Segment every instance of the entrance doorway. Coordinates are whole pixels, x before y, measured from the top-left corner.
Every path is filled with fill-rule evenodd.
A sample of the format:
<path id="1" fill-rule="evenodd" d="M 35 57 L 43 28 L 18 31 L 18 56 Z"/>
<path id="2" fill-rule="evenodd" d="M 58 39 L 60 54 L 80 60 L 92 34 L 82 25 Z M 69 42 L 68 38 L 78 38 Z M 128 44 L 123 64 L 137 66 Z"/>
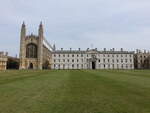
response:
<path id="1" fill-rule="evenodd" d="M 33 64 L 31 63 L 30 62 L 29 69 L 33 69 Z"/>
<path id="2" fill-rule="evenodd" d="M 92 69 L 96 69 L 96 62 L 92 62 Z"/>

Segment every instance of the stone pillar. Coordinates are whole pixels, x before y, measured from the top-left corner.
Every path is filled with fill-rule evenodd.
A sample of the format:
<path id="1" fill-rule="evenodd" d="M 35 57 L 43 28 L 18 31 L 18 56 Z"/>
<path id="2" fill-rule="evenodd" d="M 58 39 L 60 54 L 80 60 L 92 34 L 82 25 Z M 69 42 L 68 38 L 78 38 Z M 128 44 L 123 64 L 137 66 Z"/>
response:
<path id="1" fill-rule="evenodd" d="M 38 69 L 42 70 L 43 60 L 43 38 L 44 40 L 43 31 L 43 26 L 41 21 L 39 28 L 39 34 L 38 47 Z"/>
<path id="2" fill-rule="evenodd" d="M 26 31 L 26 27 L 24 21 L 21 28 L 20 39 L 20 56 L 19 54 L 20 60 L 20 64 L 19 69 L 26 69 L 25 64 L 25 43 Z"/>

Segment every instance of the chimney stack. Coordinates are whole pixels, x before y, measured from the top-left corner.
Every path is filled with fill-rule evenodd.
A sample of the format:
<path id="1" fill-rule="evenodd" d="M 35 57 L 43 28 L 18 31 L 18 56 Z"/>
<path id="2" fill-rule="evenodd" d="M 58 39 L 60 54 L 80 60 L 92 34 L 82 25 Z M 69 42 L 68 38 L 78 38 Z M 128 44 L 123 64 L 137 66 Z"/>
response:
<path id="1" fill-rule="evenodd" d="M 5 55 L 8 56 L 8 52 L 6 52 Z"/>
<path id="2" fill-rule="evenodd" d="M 104 48 L 104 51 L 106 51 L 106 48 Z"/>
<path id="3" fill-rule="evenodd" d="M 136 53 L 139 53 L 139 51 L 140 50 L 136 49 Z"/>
<path id="4" fill-rule="evenodd" d="M 121 48 L 121 53 L 123 50 L 123 48 Z"/>
<path id="5" fill-rule="evenodd" d="M 111 49 L 114 51 L 115 51 L 115 48 Z"/>

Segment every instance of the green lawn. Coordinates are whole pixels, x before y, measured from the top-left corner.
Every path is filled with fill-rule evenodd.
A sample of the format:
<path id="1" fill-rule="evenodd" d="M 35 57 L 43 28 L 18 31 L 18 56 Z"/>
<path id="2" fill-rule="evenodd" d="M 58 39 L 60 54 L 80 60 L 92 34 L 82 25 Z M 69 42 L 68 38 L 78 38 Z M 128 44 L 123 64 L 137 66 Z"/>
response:
<path id="1" fill-rule="evenodd" d="M 0 113 L 150 113 L 150 70 L 122 70 L 118 71 L 116 70 L 94 70 L 96 71 L 88 70 L 62 70 L 40 71 L 29 71 L 12 71 L 0 72 Z"/>

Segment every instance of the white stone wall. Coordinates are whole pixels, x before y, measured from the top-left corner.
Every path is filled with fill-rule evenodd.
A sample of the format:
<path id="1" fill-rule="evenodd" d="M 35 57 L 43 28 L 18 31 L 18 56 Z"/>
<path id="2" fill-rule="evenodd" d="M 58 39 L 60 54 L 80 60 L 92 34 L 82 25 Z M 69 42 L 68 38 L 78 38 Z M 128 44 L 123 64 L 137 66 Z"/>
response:
<path id="1" fill-rule="evenodd" d="M 89 62 L 89 59 L 92 58 L 92 54 L 87 52 L 83 53 L 77 52 L 78 53 L 67 52 L 69 53 L 63 52 L 56 52 L 55 54 L 55 51 L 52 55 L 52 69 L 92 69 L 92 62 Z M 97 59 L 96 62 L 96 69 L 134 69 L 134 58 L 133 54 L 125 53 L 119 54 L 121 53 L 116 54 L 100 53 L 96 53 L 93 55 L 95 55 Z"/>
<path id="2" fill-rule="evenodd" d="M 6 56 L 0 55 L 0 70 L 6 70 L 7 64 L 7 60 L 8 60 Z"/>
<path id="3" fill-rule="evenodd" d="M 97 54 L 97 57 L 98 59 L 96 63 L 97 64 L 96 69 L 134 69 L 134 58 L 133 54 Z"/>
<path id="4" fill-rule="evenodd" d="M 86 69 L 86 65 L 85 67 L 86 61 L 86 54 L 52 54 L 52 69 Z"/>

